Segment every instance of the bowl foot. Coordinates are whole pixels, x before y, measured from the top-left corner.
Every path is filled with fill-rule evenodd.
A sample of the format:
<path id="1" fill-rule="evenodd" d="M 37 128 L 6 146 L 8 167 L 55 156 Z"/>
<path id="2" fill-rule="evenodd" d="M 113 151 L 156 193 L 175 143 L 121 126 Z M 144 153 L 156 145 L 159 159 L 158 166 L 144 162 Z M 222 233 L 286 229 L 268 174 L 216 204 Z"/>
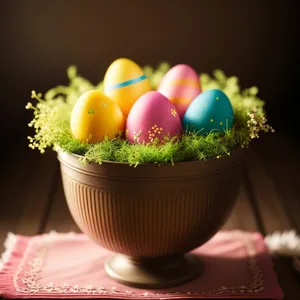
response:
<path id="1" fill-rule="evenodd" d="M 105 264 L 105 270 L 108 276 L 114 280 L 123 284 L 137 288 L 154 289 L 160 289 L 180 285 L 189 281 L 199 276 L 203 271 L 203 265 L 201 259 L 197 256 L 190 254 L 169 257 L 147 258 L 139 258 L 124 256 L 126 255 L 116 254 L 108 259 Z"/>

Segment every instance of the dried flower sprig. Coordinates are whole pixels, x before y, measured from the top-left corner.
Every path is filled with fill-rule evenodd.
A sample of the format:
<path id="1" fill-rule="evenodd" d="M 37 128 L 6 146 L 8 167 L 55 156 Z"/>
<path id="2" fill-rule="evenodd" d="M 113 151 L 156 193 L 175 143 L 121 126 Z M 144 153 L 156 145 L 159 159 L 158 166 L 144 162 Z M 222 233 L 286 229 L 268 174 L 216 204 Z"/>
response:
<path id="1" fill-rule="evenodd" d="M 252 140 L 253 139 L 261 137 L 259 135 L 259 134 L 261 131 L 266 133 L 270 132 L 274 133 L 275 131 L 271 125 L 267 124 L 267 120 L 265 116 L 261 116 L 258 114 L 257 113 L 257 108 L 253 108 L 252 111 L 247 113 L 250 119 L 247 121 L 247 125 L 249 128 L 249 134 Z"/>

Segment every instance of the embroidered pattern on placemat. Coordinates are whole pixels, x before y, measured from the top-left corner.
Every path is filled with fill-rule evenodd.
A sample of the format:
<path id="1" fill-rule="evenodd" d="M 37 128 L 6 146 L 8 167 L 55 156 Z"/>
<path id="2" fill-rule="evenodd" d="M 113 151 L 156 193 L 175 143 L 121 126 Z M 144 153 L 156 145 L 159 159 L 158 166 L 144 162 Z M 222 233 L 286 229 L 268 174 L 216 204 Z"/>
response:
<path id="1" fill-rule="evenodd" d="M 53 233 L 42 235 L 34 257 L 28 264 L 30 269 L 25 273 L 23 278 L 19 277 L 25 265 L 25 261 L 29 254 L 34 240 L 29 241 L 27 248 L 14 276 L 13 283 L 16 291 L 24 293 L 39 293 L 43 294 L 47 293 L 62 294 L 70 293 L 77 294 L 82 294 L 101 295 L 105 294 L 109 295 L 130 296 L 134 297 L 138 296 L 149 297 L 165 296 L 172 297 L 178 296 L 225 295 L 244 294 L 244 295 L 262 292 L 264 289 L 264 281 L 263 274 L 256 261 L 256 251 L 252 242 L 248 237 L 248 239 L 241 235 L 247 255 L 247 260 L 248 270 L 251 277 L 251 283 L 248 285 L 242 285 L 230 287 L 228 286 L 222 286 L 214 290 L 202 292 L 188 292 L 184 293 L 180 292 L 162 293 L 152 293 L 150 292 L 138 293 L 128 290 L 120 290 L 115 287 L 94 286 L 88 285 L 84 287 L 79 285 L 69 285 L 66 283 L 60 285 L 49 282 L 47 285 L 40 284 L 41 272 L 46 254 L 51 245 L 59 238 L 59 234 Z M 71 233 L 65 236 L 73 238 L 75 234 Z M 18 283 L 19 279 L 24 285 L 24 287 L 20 287 Z"/>

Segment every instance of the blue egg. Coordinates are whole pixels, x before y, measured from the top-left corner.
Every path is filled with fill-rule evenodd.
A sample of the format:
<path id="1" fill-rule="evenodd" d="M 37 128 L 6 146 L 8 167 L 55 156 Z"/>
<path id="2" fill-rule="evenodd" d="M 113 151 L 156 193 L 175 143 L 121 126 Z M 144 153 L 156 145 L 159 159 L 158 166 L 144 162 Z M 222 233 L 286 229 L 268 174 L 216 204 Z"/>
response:
<path id="1" fill-rule="evenodd" d="M 232 127 L 234 119 L 234 114 L 231 102 L 228 98 L 225 93 L 218 89 L 210 89 L 198 95 L 191 103 L 188 107 L 184 115 L 183 120 L 183 127 L 186 132 L 195 132 L 201 135 L 205 135 L 211 132 L 224 132 Z"/>

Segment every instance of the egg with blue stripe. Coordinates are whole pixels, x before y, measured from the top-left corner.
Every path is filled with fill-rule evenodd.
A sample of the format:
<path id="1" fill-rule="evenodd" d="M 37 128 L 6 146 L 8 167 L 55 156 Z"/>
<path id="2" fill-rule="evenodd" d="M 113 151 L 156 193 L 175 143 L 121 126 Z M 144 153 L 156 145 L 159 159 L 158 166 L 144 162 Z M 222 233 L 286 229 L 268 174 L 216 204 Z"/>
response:
<path id="1" fill-rule="evenodd" d="M 211 89 L 201 93 L 195 98 L 188 107 L 184 115 L 183 122 L 183 127 L 186 132 L 192 132 L 196 133 L 200 135 L 206 135 L 211 132 L 224 132 L 227 130 L 232 128 L 234 121 L 234 113 L 232 105 L 229 99 L 226 94 L 222 91 L 218 89 Z"/>
<path id="2" fill-rule="evenodd" d="M 111 63 L 106 72 L 104 78 L 104 93 L 114 101 L 116 102 L 121 109 L 124 116 L 127 116 L 131 108 L 137 99 L 144 94 L 152 89 L 151 83 L 147 77 L 144 73 L 141 67 L 133 61 L 127 58 L 120 58 Z"/>

